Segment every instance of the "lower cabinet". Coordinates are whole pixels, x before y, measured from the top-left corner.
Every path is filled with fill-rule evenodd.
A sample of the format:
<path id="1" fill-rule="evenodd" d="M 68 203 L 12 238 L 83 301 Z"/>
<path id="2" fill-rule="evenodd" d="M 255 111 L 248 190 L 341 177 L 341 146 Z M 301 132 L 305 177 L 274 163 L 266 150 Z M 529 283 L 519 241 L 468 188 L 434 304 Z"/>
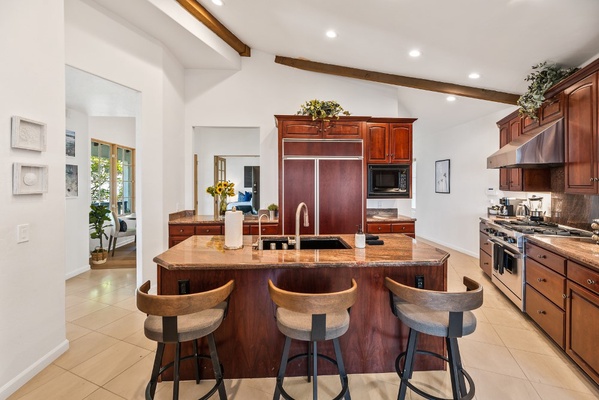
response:
<path id="1" fill-rule="evenodd" d="M 568 261 L 567 305 L 566 314 L 566 344 L 565 349 L 567 353 L 595 382 L 599 383 L 599 273 L 572 261 Z"/>
<path id="2" fill-rule="evenodd" d="M 209 224 L 204 223 L 198 224 L 169 224 L 169 248 L 174 246 L 179 243 L 194 235 L 220 235 L 224 234 L 224 224 L 216 222 Z M 262 235 L 275 235 L 279 233 L 279 224 L 275 222 L 273 223 L 265 223 L 261 224 Z M 258 235 L 258 224 L 254 224 L 244 223 L 243 228 L 243 235 Z"/>
<path id="3" fill-rule="evenodd" d="M 490 279 L 492 275 L 492 251 L 493 253 L 492 243 L 489 237 L 486 233 L 480 232 L 479 235 L 479 266 Z"/>
<path id="4" fill-rule="evenodd" d="M 366 229 L 366 233 L 376 234 L 379 233 L 402 233 L 415 239 L 415 222 L 394 222 L 392 223 L 368 223 Z"/>

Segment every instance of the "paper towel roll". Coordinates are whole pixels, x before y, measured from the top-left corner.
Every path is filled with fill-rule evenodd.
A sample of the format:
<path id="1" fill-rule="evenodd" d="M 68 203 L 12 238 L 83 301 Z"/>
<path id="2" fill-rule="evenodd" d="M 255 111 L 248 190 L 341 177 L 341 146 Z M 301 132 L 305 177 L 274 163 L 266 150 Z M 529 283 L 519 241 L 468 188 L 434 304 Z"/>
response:
<path id="1" fill-rule="evenodd" d="M 243 247 L 243 223 L 244 217 L 242 211 L 227 211 L 225 214 L 225 242 L 224 249 L 239 249 Z"/>

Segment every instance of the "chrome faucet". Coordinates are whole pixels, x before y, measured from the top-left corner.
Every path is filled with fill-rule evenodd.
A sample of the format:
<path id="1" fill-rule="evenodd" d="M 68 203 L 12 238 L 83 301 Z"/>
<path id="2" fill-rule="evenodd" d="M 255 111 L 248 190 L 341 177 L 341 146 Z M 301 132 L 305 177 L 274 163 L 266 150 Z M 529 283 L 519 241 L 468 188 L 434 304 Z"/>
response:
<path id="1" fill-rule="evenodd" d="M 261 220 L 265 215 L 270 221 L 270 218 L 268 214 L 262 214 L 259 216 L 258 223 L 259 228 L 258 231 L 258 235 L 257 246 L 259 250 L 263 250 L 263 244 L 261 236 L 261 231 L 262 233 L 261 226 Z"/>
<path id="2" fill-rule="evenodd" d="M 307 205 L 302 201 L 298 206 L 296 210 L 295 227 L 295 249 L 300 250 L 300 226 L 299 221 L 302 208 L 304 208 L 304 221 L 303 226 L 308 228 L 309 224 L 309 218 L 308 209 Z"/>

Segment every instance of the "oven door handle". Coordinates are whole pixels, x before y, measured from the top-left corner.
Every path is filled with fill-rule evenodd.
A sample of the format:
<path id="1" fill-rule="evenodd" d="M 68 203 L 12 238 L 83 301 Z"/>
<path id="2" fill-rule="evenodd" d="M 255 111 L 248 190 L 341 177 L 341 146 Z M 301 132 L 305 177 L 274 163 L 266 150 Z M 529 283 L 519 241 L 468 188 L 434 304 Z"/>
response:
<path id="1" fill-rule="evenodd" d="M 520 258 L 521 256 L 522 255 L 516 254 L 515 254 L 511 252 L 504 248 L 504 252 L 516 259 Z"/>

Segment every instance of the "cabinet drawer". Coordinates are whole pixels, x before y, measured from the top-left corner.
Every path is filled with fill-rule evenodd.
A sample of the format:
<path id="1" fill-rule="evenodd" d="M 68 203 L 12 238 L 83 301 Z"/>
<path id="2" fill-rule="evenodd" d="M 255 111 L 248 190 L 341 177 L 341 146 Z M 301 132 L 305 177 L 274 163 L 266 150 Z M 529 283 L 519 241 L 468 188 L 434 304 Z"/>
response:
<path id="1" fill-rule="evenodd" d="M 489 236 L 481 232 L 480 233 L 479 239 L 480 245 L 480 249 L 485 252 L 490 256 L 492 255 L 492 242 L 490 242 Z"/>
<path id="2" fill-rule="evenodd" d="M 411 233 L 415 233 L 415 224 L 413 223 L 395 223 L 391 224 L 391 232 L 394 233 L 405 233 L 403 234 Z"/>
<path id="3" fill-rule="evenodd" d="M 278 225 L 274 224 L 263 224 L 261 227 L 261 234 L 264 235 L 274 235 L 278 234 Z M 253 224 L 248 227 L 250 227 L 249 234 L 256 235 L 258 234 L 258 230 L 259 226 Z"/>
<path id="4" fill-rule="evenodd" d="M 308 121 L 283 121 L 281 129 L 282 135 L 285 138 L 316 138 L 321 137 L 321 121 Z"/>
<path id="5" fill-rule="evenodd" d="M 363 133 L 362 122 L 344 122 L 332 120 L 328 124 L 324 122 L 323 135 L 324 139 L 331 138 L 342 138 L 361 139 Z"/>
<path id="6" fill-rule="evenodd" d="M 567 277 L 571 280 L 585 288 L 599 294 L 599 272 L 595 271 L 572 261 L 568 260 L 567 263 Z"/>
<path id="7" fill-rule="evenodd" d="M 195 232 L 194 225 L 180 225 L 174 224 L 176 225 L 169 225 L 169 235 L 172 236 L 191 236 L 195 234 Z"/>
<path id="8" fill-rule="evenodd" d="M 527 283 L 526 288 L 526 297 L 525 306 L 526 312 L 552 339 L 564 350 L 564 338 L 565 312 L 560 309 L 529 285 Z"/>
<path id="9" fill-rule="evenodd" d="M 367 224 L 367 233 L 391 233 L 391 224 L 387 223 L 378 223 L 370 224 L 371 223 Z"/>
<path id="10" fill-rule="evenodd" d="M 535 120 L 531 117 L 530 116 L 526 116 L 522 118 L 522 132 L 525 133 L 539 126 L 539 119 Z"/>
<path id="11" fill-rule="evenodd" d="M 479 255 L 479 263 L 480 267 L 487 276 L 491 277 L 492 271 L 492 259 L 491 255 L 487 254 L 481 247 Z"/>
<path id="12" fill-rule="evenodd" d="M 560 118 L 564 115 L 563 102 L 563 92 L 548 101 L 541 107 L 540 112 L 540 121 L 541 125 L 556 120 Z"/>
<path id="13" fill-rule="evenodd" d="M 533 287 L 544 296 L 555 304 L 561 309 L 565 309 L 565 300 L 566 281 L 565 277 L 543 266 L 537 262 L 529 258 L 526 263 L 526 282 Z"/>
<path id="14" fill-rule="evenodd" d="M 565 275 L 566 259 L 558 255 L 533 244 L 526 242 L 526 254 L 527 260 L 532 259 L 551 269 L 560 274 Z"/>
<path id="15" fill-rule="evenodd" d="M 197 225 L 195 228 L 195 234 L 198 235 L 221 235 L 223 230 L 223 226 L 221 225 L 207 225 L 201 224 L 203 225 Z"/>

